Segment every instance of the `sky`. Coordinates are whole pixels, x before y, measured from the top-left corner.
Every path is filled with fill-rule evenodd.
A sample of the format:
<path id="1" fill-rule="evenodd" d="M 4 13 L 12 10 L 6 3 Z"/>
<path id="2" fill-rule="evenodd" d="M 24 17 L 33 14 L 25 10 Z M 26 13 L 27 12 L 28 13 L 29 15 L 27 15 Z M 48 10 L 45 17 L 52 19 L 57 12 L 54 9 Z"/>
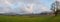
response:
<path id="1" fill-rule="evenodd" d="M 41 0 L 42 3 L 49 8 L 51 8 L 51 4 L 57 0 Z"/>
<path id="2" fill-rule="evenodd" d="M 55 0 L 58 1 L 60 2 L 60 0 Z"/>
<path id="3" fill-rule="evenodd" d="M 6 13 L 13 12 L 22 14 L 25 13 L 23 14 L 30 13 L 39 13 L 45 11 L 51 11 L 50 8 L 51 8 L 51 4 L 56 1 L 54 0 L 0 0 L 0 13 Z"/>

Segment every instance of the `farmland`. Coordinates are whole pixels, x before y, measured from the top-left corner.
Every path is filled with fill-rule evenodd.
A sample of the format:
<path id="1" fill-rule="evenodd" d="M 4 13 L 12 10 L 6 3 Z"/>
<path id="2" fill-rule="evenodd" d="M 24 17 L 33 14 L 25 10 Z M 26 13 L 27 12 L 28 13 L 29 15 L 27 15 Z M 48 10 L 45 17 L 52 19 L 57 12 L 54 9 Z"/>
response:
<path id="1" fill-rule="evenodd" d="M 60 16 L 55 16 L 57 17 L 51 16 L 0 16 L 0 22 L 60 22 Z"/>

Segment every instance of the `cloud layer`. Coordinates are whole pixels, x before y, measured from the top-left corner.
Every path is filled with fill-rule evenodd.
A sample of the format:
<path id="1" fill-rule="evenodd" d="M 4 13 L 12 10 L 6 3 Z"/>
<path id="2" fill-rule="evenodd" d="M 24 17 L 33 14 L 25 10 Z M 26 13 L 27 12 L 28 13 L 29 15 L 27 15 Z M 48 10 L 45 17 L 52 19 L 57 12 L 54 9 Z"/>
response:
<path id="1" fill-rule="evenodd" d="M 60 2 L 60 0 L 55 0 L 58 1 Z"/>
<path id="2" fill-rule="evenodd" d="M 43 11 L 50 11 L 47 7 L 42 4 L 39 0 L 0 0 L 0 10 L 1 8 L 0 12 L 10 12 L 23 13 L 39 13 Z"/>

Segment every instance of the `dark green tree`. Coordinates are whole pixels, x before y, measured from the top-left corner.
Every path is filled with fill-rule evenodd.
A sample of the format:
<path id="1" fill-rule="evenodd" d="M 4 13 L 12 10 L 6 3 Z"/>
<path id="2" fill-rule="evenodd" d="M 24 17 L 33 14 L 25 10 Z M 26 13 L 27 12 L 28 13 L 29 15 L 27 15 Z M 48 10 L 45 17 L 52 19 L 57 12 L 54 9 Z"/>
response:
<path id="1" fill-rule="evenodd" d="M 60 13 L 60 2 L 56 1 L 53 3 L 52 2 L 51 9 L 54 13 L 52 14 L 55 14 L 56 17 L 59 11 Z"/>

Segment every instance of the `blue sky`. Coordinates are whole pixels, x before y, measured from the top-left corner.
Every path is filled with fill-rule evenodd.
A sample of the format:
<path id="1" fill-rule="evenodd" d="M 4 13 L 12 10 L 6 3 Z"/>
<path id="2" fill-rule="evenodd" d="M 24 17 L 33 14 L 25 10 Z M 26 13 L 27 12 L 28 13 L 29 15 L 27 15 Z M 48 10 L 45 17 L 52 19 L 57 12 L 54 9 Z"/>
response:
<path id="1" fill-rule="evenodd" d="M 41 0 L 41 2 L 49 8 L 51 8 L 51 4 L 56 1 L 54 0 Z"/>
<path id="2" fill-rule="evenodd" d="M 15 12 L 19 13 L 24 11 L 24 13 L 30 13 L 28 12 L 32 13 L 30 12 L 38 13 L 42 11 L 50 11 L 51 5 L 55 0 L 7 0 L 9 1 L 5 0 L 1 0 L 0 3 L 0 7 L 4 9 L 1 9 L 0 11 L 3 12 Z M 30 7 L 30 9 L 26 8 L 29 7 Z M 12 4 L 12 2 L 13 2 L 13 3 Z M 3 8 L 3 6 L 4 6 L 4 7 Z M 32 9 L 32 7 L 33 7 L 33 8 Z"/>
<path id="3" fill-rule="evenodd" d="M 55 2 L 55 0 L 39 0 L 39 1 L 49 8 L 52 8 L 50 7 L 53 2 Z M 18 5 L 22 3 L 17 3 L 17 5 L 13 4 L 15 5 L 11 7 L 17 7 L 21 5 Z"/>

